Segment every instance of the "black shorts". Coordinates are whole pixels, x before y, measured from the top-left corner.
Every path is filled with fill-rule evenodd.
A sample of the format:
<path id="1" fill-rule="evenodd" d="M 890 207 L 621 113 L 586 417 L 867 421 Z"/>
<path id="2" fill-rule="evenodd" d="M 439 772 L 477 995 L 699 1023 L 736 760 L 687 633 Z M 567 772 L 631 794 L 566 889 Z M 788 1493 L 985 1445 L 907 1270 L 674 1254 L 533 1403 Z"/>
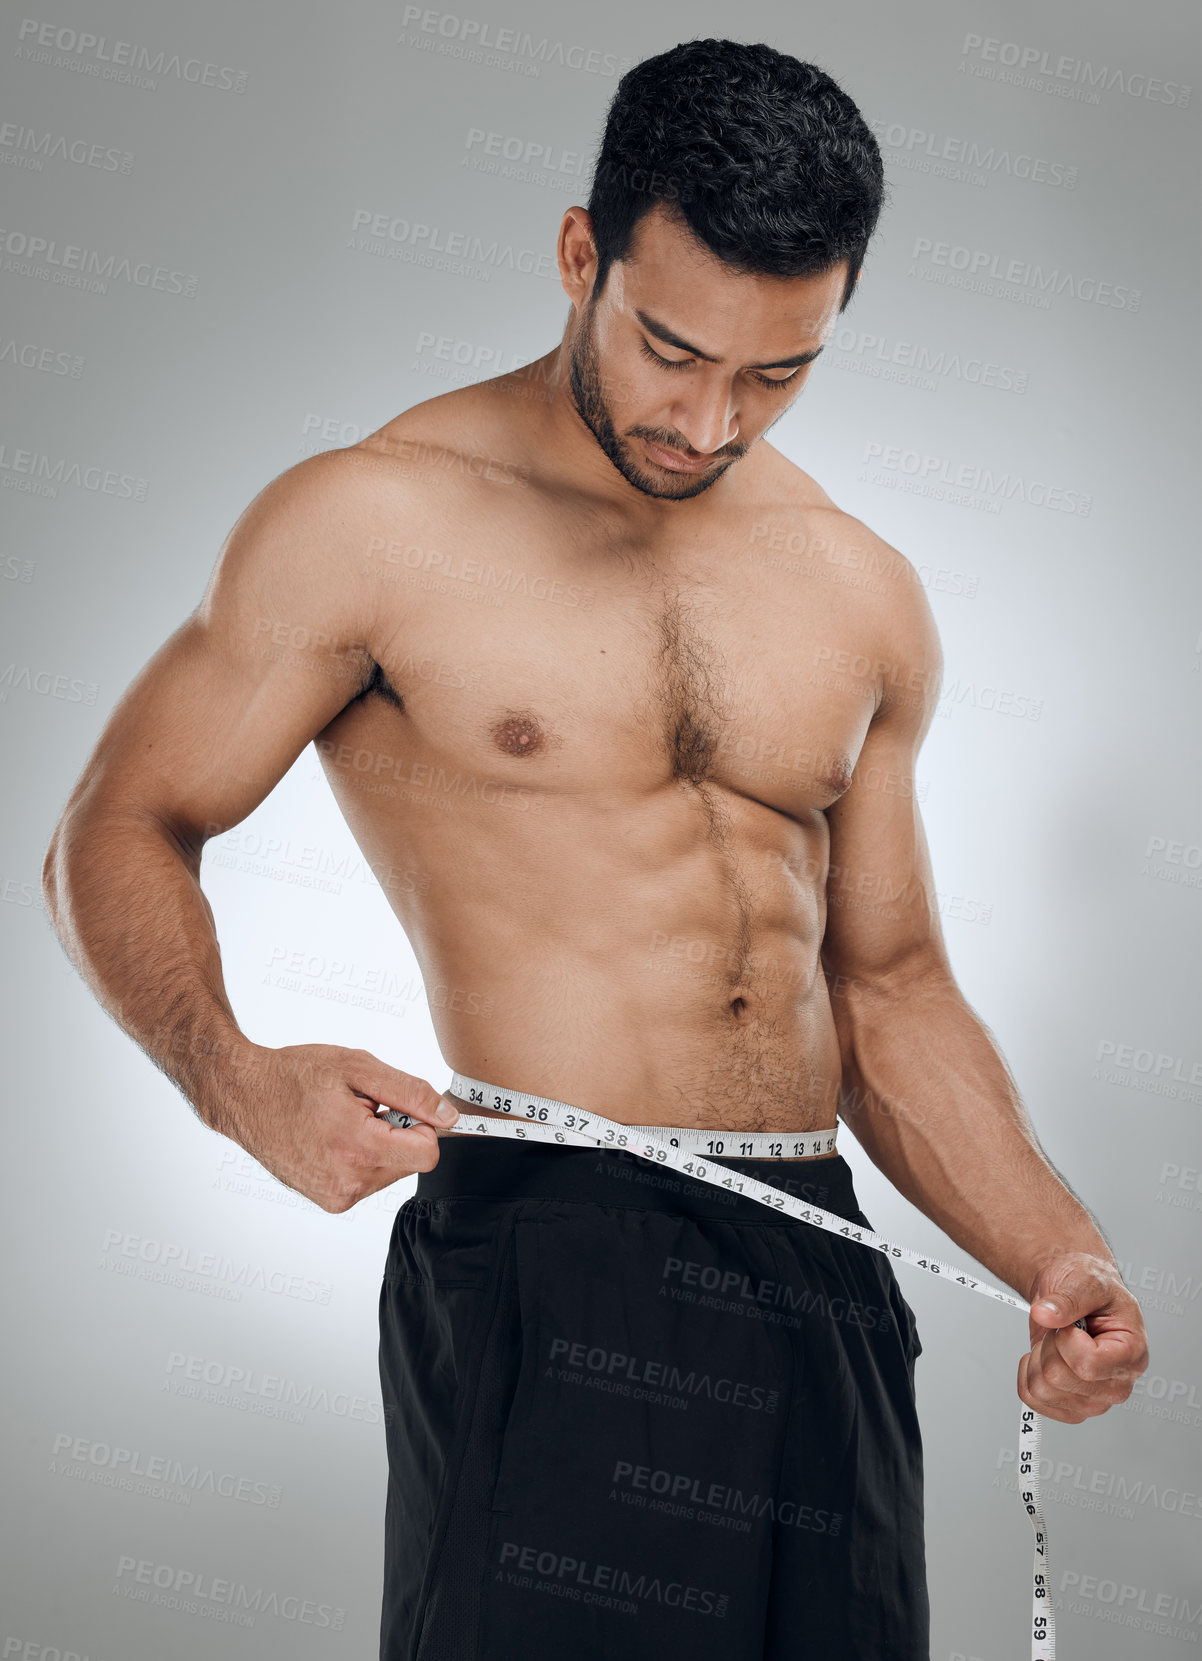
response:
<path id="1" fill-rule="evenodd" d="M 388 1457 L 381 1661 L 528 1661 L 532 1655 L 619 1661 L 929 1661 L 929 1616 L 924 1555 L 922 1450 L 914 1394 L 914 1365 L 921 1348 L 913 1315 L 883 1254 L 625 1153 L 452 1135 L 395 1219 L 380 1300 L 380 1363 Z M 753 1159 L 723 1161 L 863 1226 L 848 1164 L 837 1155 L 797 1162 Z"/>

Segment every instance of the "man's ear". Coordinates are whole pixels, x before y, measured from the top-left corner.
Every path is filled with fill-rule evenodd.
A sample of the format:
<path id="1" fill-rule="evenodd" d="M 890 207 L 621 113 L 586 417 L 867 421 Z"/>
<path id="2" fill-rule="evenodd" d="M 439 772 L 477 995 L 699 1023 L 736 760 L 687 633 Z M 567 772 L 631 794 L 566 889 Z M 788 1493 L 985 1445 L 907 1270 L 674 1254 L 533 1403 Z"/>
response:
<path id="1" fill-rule="evenodd" d="M 562 288 L 576 309 L 587 303 L 591 289 L 591 273 L 595 272 L 597 260 L 591 218 L 586 209 L 577 205 L 566 210 L 562 218 L 557 243 L 557 261 Z"/>

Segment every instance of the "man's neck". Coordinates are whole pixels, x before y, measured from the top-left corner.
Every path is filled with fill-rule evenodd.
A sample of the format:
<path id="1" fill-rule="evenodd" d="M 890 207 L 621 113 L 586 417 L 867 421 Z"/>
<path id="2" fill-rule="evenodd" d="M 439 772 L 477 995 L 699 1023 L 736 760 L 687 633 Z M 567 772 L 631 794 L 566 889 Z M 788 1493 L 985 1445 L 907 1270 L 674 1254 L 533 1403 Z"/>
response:
<path id="1" fill-rule="evenodd" d="M 509 398 L 516 407 L 523 445 L 529 447 L 531 463 L 547 478 L 561 480 L 567 489 L 583 493 L 637 527 L 644 527 L 649 534 L 681 526 L 686 519 L 695 525 L 715 510 L 728 508 L 737 495 L 743 495 L 762 459 L 753 453 L 737 461 L 711 488 L 695 497 L 680 499 L 652 496 L 632 485 L 611 461 L 577 408 L 571 388 L 567 339 L 545 356 L 494 380 L 498 396 Z"/>

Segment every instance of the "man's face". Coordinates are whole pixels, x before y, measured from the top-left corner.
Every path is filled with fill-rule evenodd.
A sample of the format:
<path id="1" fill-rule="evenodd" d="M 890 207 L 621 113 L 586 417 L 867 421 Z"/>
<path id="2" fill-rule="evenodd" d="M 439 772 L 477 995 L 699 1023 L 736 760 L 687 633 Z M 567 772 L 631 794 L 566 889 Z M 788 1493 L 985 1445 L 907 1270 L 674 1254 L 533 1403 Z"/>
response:
<path id="1" fill-rule="evenodd" d="M 581 306 L 569 347 L 570 385 L 576 408 L 608 459 L 632 487 L 651 497 L 681 501 L 704 492 L 772 426 L 796 399 L 810 372 L 810 365 L 837 323 L 846 274 L 845 262 L 814 278 L 781 278 L 736 274 L 711 254 L 687 229 L 657 207 L 640 221 L 628 259 L 612 265 L 600 296 L 590 293 Z"/>

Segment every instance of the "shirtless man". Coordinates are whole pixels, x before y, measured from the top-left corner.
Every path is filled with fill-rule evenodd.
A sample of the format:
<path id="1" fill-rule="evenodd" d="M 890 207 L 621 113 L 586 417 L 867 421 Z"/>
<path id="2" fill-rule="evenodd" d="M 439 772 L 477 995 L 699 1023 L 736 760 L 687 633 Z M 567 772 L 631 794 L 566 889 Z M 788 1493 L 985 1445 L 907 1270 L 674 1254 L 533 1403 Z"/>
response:
<path id="1" fill-rule="evenodd" d="M 930 609 L 912 566 L 763 439 L 800 393 L 853 290 L 882 199 L 879 152 L 853 103 L 820 71 L 761 46 L 700 40 L 634 68 L 612 104 L 590 205 L 562 215 L 556 257 L 571 310 L 560 344 L 530 367 L 414 406 L 361 443 L 303 461 L 266 486 L 230 532 L 204 600 L 125 693 L 64 812 L 46 860 L 46 896 L 61 936 L 102 1002 L 182 1089 L 198 1115 L 331 1213 L 416 1172 L 419 1186 L 396 1219 L 379 1309 L 390 1471 L 382 1658 L 528 1655 L 748 1658 L 791 1655 L 909 1661 L 928 1655 L 914 1317 L 880 1254 L 620 1155 L 445 1132 L 461 1105 L 387 1059 L 317 1043 L 270 1049 L 242 1033 L 224 990 L 214 923 L 199 882 L 203 844 L 253 811 L 310 743 L 419 960 L 443 1056 L 465 1077 L 574 1104 L 621 1122 L 795 1135 L 845 1122 L 899 1190 L 1032 1308 L 1017 1393 L 1043 1415 L 1076 1424 L 1125 1399 L 1148 1362 L 1141 1315 L 1098 1228 L 1043 1156 L 1003 1059 L 951 976 L 912 779 L 938 693 L 942 659 Z M 738 1165 L 863 1224 L 842 1156 L 775 1159 L 762 1150 Z"/>

